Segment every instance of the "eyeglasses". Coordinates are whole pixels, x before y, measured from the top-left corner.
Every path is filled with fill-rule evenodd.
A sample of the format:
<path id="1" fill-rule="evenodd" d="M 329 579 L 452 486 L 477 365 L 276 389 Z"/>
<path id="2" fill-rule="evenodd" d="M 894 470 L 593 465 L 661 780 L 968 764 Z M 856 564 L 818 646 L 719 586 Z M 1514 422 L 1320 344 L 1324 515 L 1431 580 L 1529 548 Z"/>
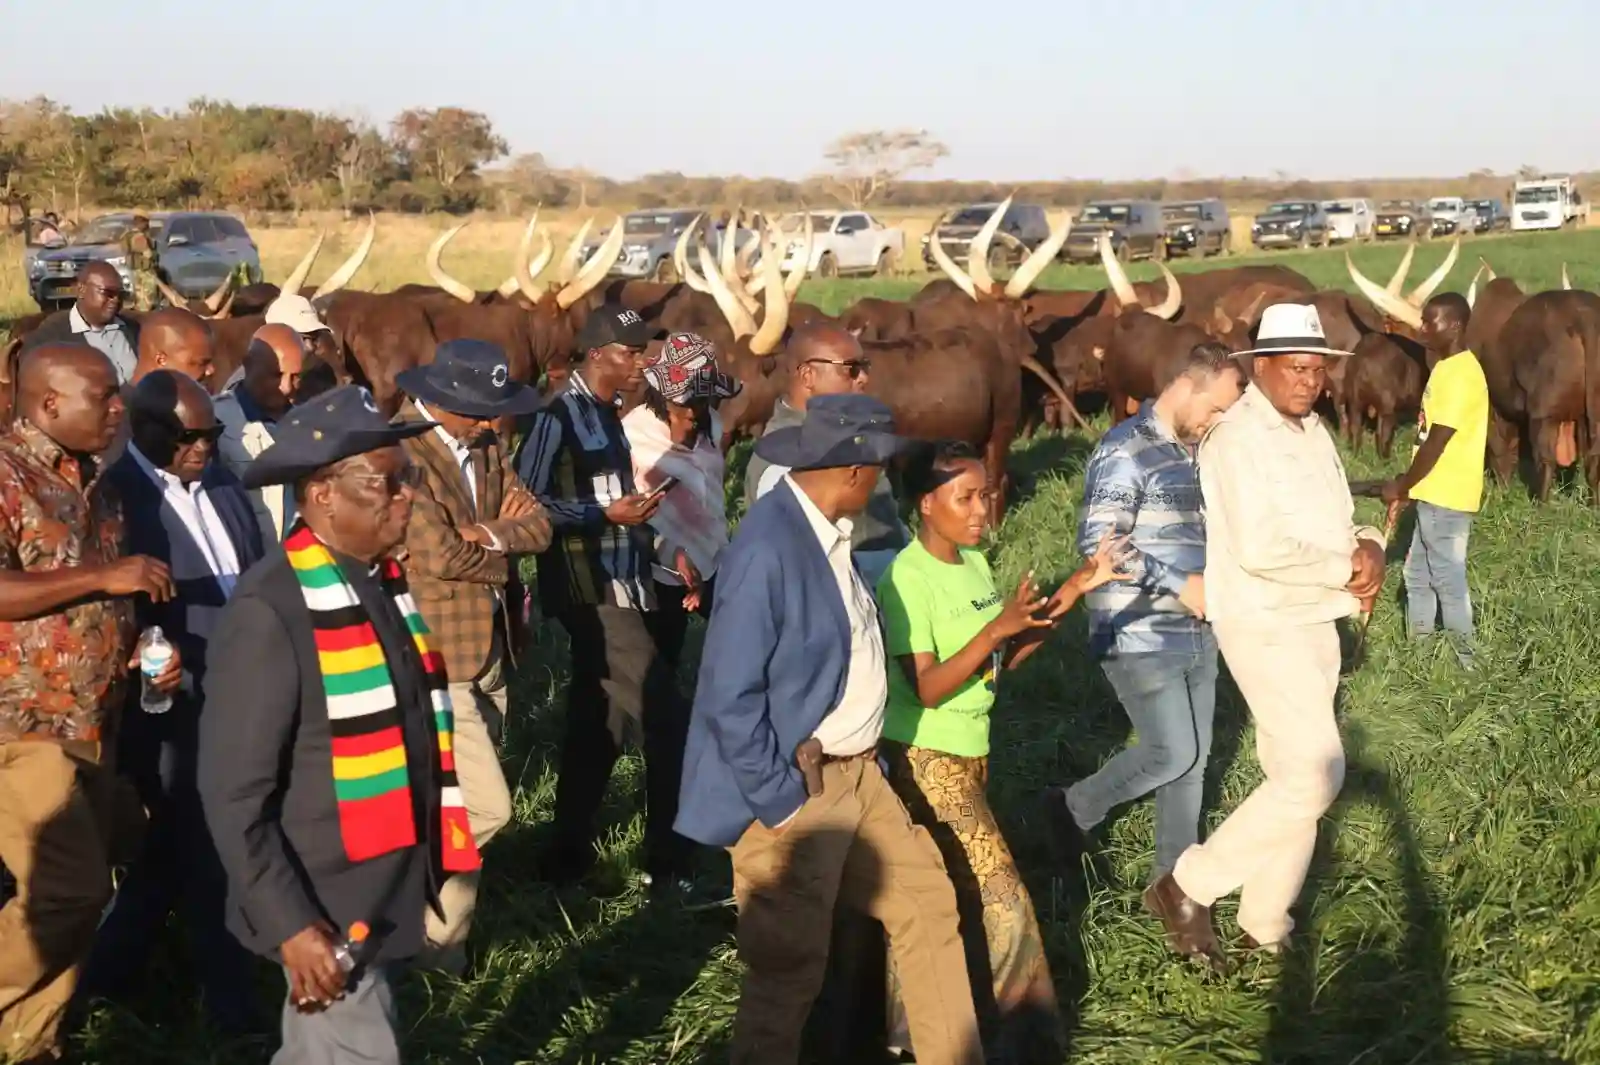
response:
<path id="1" fill-rule="evenodd" d="M 399 470 L 385 474 L 350 472 L 342 474 L 346 478 L 372 484 L 382 484 L 388 496 L 397 499 L 407 489 L 416 490 L 422 485 L 423 476 L 420 467 L 409 465 Z"/>
<path id="2" fill-rule="evenodd" d="M 215 443 L 223 435 L 225 428 L 222 424 L 218 423 L 209 427 L 200 429 L 185 429 L 179 432 L 176 439 L 179 446 L 190 446 L 203 442 Z"/>
<path id="3" fill-rule="evenodd" d="M 87 292 L 96 294 L 108 301 L 122 301 L 125 297 L 125 293 L 121 288 L 110 289 L 91 283 L 84 286 Z"/>
<path id="4" fill-rule="evenodd" d="M 864 374 L 870 371 L 871 361 L 866 359 L 848 360 L 834 360 L 816 358 L 805 360 L 802 365 L 822 364 L 842 368 L 851 380 L 857 380 Z"/>

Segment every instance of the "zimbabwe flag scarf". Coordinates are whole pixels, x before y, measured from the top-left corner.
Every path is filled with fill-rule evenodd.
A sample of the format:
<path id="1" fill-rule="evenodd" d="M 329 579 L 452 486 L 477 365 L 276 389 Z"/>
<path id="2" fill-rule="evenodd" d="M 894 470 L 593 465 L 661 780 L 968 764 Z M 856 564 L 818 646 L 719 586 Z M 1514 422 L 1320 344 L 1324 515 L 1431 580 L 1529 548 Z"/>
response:
<path id="1" fill-rule="evenodd" d="M 392 676 L 371 620 L 328 549 L 302 521 L 296 521 L 283 543 L 311 616 L 326 701 L 332 748 L 332 769 L 342 839 L 348 859 L 360 862 L 418 843 L 400 716 Z M 427 626 L 418 612 L 398 562 L 383 561 L 382 582 L 405 621 L 423 665 L 439 747 L 442 864 L 446 873 L 476 870 L 480 863 L 455 770 L 453 754 L 453 716 L 443 658 L 429 643 Z"/>

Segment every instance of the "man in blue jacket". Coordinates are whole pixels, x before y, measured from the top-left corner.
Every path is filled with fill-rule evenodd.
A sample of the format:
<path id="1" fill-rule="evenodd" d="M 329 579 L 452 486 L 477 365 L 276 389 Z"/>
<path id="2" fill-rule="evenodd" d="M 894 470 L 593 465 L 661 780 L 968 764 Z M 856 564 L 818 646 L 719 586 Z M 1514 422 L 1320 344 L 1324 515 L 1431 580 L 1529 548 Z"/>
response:
<path id="1" fill-rule="evenodd" d="M 888 407 L 866 395 L 840 394 L 813 398 L 802 425 L 769 433 L 757 445 L 758 456 L 791 471 L 751 508 L 719 563 L 719 577 L 741 594 L 718 598 L 710 620 L 686 753 L 677 830 L 689 838 L 731 850 L 739 914 L 738 943 L 747 971 L 735 1024 L 732 1060 L 738 1065 L 789 1065 L 798 1061 L 803 1025 L 823 982 L 836 899 L 866 912 L 883 923 L 895 956 L 919 1061 L 927 1065 L 979 1065 L 982 1057 L 952 887 L 933 839 L 913 822 L 888 785 L 876 756 L 887 693 L 886 663 L 876 602 L 851 560 L 851 517 L 865 508 L 885 464 L 900 448 Z"/>

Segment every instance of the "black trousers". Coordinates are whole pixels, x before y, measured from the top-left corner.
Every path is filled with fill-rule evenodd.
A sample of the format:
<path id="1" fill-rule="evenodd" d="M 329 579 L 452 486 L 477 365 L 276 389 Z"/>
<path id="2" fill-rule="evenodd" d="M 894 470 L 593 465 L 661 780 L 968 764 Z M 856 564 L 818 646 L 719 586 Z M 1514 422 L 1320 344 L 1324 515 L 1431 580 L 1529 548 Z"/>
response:
<path id="1" fill-rule="evenodd" d="M 686 590 L 682 585 L 668 585 L 658 581 L 655 585 L 657 609 L 645 615 L 646 623 L 654 637 L 661 654 L 675 673 L 679 666 L 691 614 L 684 606 Z M 715 578 L 703 584 L 700 607 L 694 612 L 704 619 L 709 619 L 715 590 Z"/>
<path id="2" fill-rule="evenodd" d="M 205 821 L 195 781 L 198 741 L 195 709 L 181 702 L 164 716 L 145 715 L 132 701 L 119 747 L 119 771 L 132 777 L 138 796 L 150 814 L 143 846 L 123 879 L 99 931 L 83 976 L 79 997 L 120 997 L 141 985 L 152 949 L 174 910 L 183 921 L 190 963 L 202 990 L 207 1013 L 223 1029 L 245 1031 L 255 1017 L 252 955 L 226 930 L 226 876 Z"/>
<path id="3" fill-rule="evenodd" d="M 580 865 L 591 858 L 595 819 L 620 750 L 607 724 L 613 709 L 641 721 L 646 769 L 646 870 L 657 879 L 682 869 L 693 843 L 671 829 L 677 813 L 690 708 L 678 688 L 673 671 L 659 649 L 641 611 L 607 606 L 573 607 L 558 615 L 571 643 L 572 678 L 568 693 L 567 723 L 556 792 L 555 827 L 558 851 L 567 862 Z"/>

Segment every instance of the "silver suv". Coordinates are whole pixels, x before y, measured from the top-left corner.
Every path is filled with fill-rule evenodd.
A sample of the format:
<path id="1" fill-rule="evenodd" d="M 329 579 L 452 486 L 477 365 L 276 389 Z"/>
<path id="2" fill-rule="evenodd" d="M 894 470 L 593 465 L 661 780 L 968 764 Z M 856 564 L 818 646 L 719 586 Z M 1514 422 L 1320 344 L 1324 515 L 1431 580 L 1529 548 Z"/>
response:
<path id="1" fill-rule="evenodd" d="M 148 216 L 157 251 L 158 274 L 165 283 L 186 298 L 203 298 L 213 292 L 243 263 L 250 284 L 263 280 L 258 249 L 240 219 L 224 212 L 153 212 Z M 132 225 L 133 211 L 101 215 L 79 228 L 63 246 L 25 249 L 24 257 L 30 293 L 42 310 L 52 310 L 72 303 L 78 273 L 88 261 L 104 260 L 116 268 L 130 291 L 133 284 L 120 241 Z"/>

